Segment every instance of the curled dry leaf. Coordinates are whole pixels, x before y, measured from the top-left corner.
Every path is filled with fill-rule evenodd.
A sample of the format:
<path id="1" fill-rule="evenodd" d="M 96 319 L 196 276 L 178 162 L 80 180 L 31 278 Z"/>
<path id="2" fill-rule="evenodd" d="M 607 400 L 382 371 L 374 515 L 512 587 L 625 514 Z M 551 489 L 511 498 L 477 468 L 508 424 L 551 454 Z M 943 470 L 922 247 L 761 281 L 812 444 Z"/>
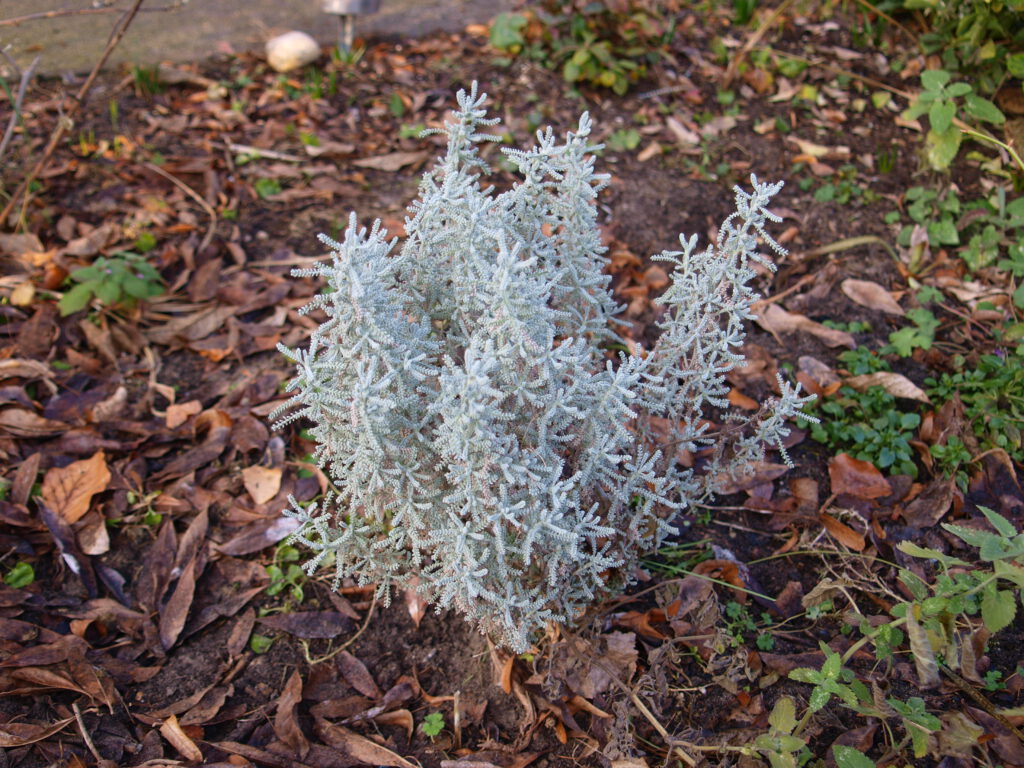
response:
<path id="1" fill-rule="evenodd" d="M 173 404 L 168 406 L 166 414 L 166 425 L 168 429 L 175 429 L 185 423 L 191 417 L 199 414 L 202 410 L 202 405 L 200 401 L 196 400 L 191 400 L 184 403 L 178 404 Z"/>
<path id="2" fill-rule="evenodd" d="M 92 497 L 106 489 L 111 477 L 103 451 L 99 451 L 88 459 L 74 462 L 64 467 L 56 467 L 49 470 L 44 477 L 41 494 L 44 502 L 68 523 L 74 523 L 84 516 L 89 509 Z"/>
<path id="3" fill-rule="evenodd" d="M 175 715 L 171 715 L 163 723 L 159 729 L 162 736 L 184 757 L 190 761 L 199 762 L 203 760 L 202 753 L 194 742 L 182 729 Z"/>
<path id="4" fill-rule="evenodd" d="M 861 375 L 848 378 L 843 382 L 859 392 L 863 392 L 874 386 L 880 386 L 888 393 L 898 398 L 913 400 L 931 405 L 929 397 L 925 392 L 906 377 L 897 373 L 881 371 L 873 373 Z"/>
<path id="5" fill-rule="evenodd" d="M 15 437 L 32 438 L 45 438 L 65 431 L 69 428 L 66 423 L 45 418 L 27 409 L 21 408 L 6 408 L 0 411 L 0 429 Z"/>
<path id="6" fill-rule="evenodd" d="M 77 541 L 82 552 L 87 555 L 94 556 L 105 554 L 110 548 L 110 540 L 105 518 L 99 511 L 92 511 L 82 519 L 82 524 L 77 531 Z"/>
<path id="7" fill-rule="evenodd" d="M 427 603 L 417 588 L 419 581 L 419 577 L 414 577 L 409 580 L 410 586 L 404 591 L 404 597 L 407 609 L 417 628 L 419 628 L 422 619 L 426 611 Z"/>
<path id="8" fill-rule="evenodd" d="M 858 552 L 862 552 L 866 545 L 864 536 L 856 531 L 852 528 L 829 514 L 822 513 L 819 518 L 829 535 L 844 546 Z"/>
<path id="9" fill-rule="evenodd" d="M 294 670 L 283 690 L 278 701 L 277 711 L 273 725 L 274 731 L 280 741 L 286 745 L 302 760 L 310 750 L 310 743 L 302 731 L 297 718 L 297 707 L 302 698 L 302 681 L 298 670 Z"/>
<path id="10" fill-rule="evenodd" d="M 62 730 L 76 720 L 72 716 L 49 725 L 39 725 L 27 723 L 11 722 L 0 724 L 0 748 L 10 749 L 29 745 L 46 739 Z"/>
<path id="11" fill-rule="evenodd" d="M 681 122 L 674 117 L 670 116 L 666 119 L 666 126 L 671 132 L 678 143 L 686 147 L 693 147 L 699 144 L 701 139 L 700 135 L 684 126 Z"/>
<path id="12" fill-rule="evenodd" d="M 801 155 L 821 159 L 827 158 L 834 159 L 846 159 L 850 157 L 851 151 L 849 147 L 845 146 L 841 146 L 831 147 L 819 144 L 794 136 L 789 136 L 785 140 L 796 147 Z"/>
<path id="13" fill-rule="evenodd" d="M 803 315 L 791 313 L 774 303 L 761 308 L 756 318 L 756 322 L 765 330 L 777 336 L 781 333 L 794 332 L 802 332 L 811 334 L 821 340 L 826 346 L 833 347 L 845 346 L 851 349 L 856 348 L 856 342 L 851 334 L 847 332 L 827 327 L 810 319 Z"/>
<path id="14" fill-rule="evenodd" d="M 843 281 L 840 287 L 844 294 L 854 302 L 868 308 L 898 316 L 904 316 L 905 312 L 888 290 L 876 283 L 869 281 L 853 279 L 852 278 Z"/>
<path id="15" fill-rule="evenodd" d="M 394 726 L 403 728 L 406 732 L 406 738 L 411 741 L 414 729 L 414 719 L 412 713 L 407 709 L 399 709 L 382 713 L 376 716 L 374 720 L 377 724 Z"/>

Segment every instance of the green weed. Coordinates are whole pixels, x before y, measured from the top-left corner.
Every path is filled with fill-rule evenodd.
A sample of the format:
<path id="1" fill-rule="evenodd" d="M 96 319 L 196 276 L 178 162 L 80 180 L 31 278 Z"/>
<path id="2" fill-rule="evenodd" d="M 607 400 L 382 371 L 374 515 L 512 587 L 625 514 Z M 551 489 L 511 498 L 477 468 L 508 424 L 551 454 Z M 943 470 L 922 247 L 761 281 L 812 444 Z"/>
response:
<path id="1" fill-rule="evenodd" d="M 931 168 L 940 171 L 948 170 L 959 151 L 963 137 L 962 131 L 954 122 L 957 117 L 978 120 L 997 125 L 1004 123 L 1006 118 L 993 102 L 975 93 L 973 86 L 966 82 L 951 82 L 951 74 L 944 70 L 927 70 L 921 73 L 922 90 L 903 114 L 903 119 L 912 120 L 927 114 L 930 128 L 925 138 L 926 158 Z"/>
<path id="2" fill-rule="evenodd" d="M 808 423 L 812 439 L 827 446 L 834 453 L 845 453 L 895 474 L 906 474 L 916 478 L 918 471 L 914 458 L 914 451 L 910 444 L 921 421 L 919 413 L 903 411 L 895 397 L 879 386 L 872 386 L 862 393 L 844 385 L 836 394 L 821 401 L 812 411 L 821 419 L 818 424 Z"/>
<path id="3" fill-rule="evenodd" d="M 275 596 L 287 590 L 288 596 L 295 602 L 301 604 L 304 599 L 304 591 L 303 586 L 306 580 L 306 574 L 298 564 L 301 555 L 297 549 L 289 545 L 281 545 L 276 550 L 273 564 L 267 567 L 267 574 L 270 579 L 270 583 L 266 590 L 267 596 Z"/>
<path id="4" fill-rule="evenodd" d="M 254 190 L 261 199 L 265 199 L 274 195 L 279 194 L 282 190 L 282 186 L 279 180 L 275 178 L 262 177 L 256 179 L 253 183 Z"/>
<path id="5" fill-rule="evenodd" d="M 1024 365 L 1024 350 L 1004 350 L 997 354 L 983 354 L 971 368 L 961 355 L 953 359 L 954 372 L 946 372 L 937 378 L 931 377 L 925 380 L 926 391 L 936 403 L 943 403 L 958 395 L 964 405 L 964 412 L 983 449 L 1001 448 L 1017 461 L 1024 461 Z M 945 447 L 933 446 L 933 456 L 938 449 L 940 460 L 950 461 L 952 456 L 962 457 L 966 449 L 947 443 Z"/>
<path id="6" fill-rule="evenodd" d="M 510 55 L 526 55 L 552 69 L 560 69 L 565 80 L 570 83 L 583 83 L 608 88 L 621 95 L 646 74 L 648 66 L 664 56 L 675 31 L 675 16 L 660 9 L 658 4 L 641 0 L 613 3 L 606 0 L 574 0 L 566 2 L 543 0 L 533 14 L 539 24 L 530 25 L 530 16 L 520 13 L 503 14 L 497 17 L 491 28 L 490 43 L 498 50 Z"/>
<path id="7" fill-rule="evenodd" d="M 91 265 L 72 271 L 69 276 L 71 281 L 78 283 L 64 294 L 57 304 L 63 317 L 85 308 L 95 298 L 108 307 L 120 306 L 130 308 L 138 302 L 162 294 L 163 288 L 161 275 L 140 254 L 119 250 L 110 257 L 98 256 Z"/>

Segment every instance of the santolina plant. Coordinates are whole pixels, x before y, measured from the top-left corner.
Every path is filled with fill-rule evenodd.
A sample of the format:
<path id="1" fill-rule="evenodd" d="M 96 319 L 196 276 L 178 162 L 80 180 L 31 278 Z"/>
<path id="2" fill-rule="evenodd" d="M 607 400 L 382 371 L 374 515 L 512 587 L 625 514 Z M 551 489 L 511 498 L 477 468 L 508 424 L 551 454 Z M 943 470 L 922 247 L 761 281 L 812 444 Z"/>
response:
<path id="1" fill-rule="evenodd" d="M 559 143 L 549 128 L 532 150 L 503 150 L 523 178 L 503 194 L 481 184 L 489 169 L 478 153 L 480 143 L 497 139 L 478 130 L 490 124 L 475 86 L 458 94 L 458 111 L 444 129 L 448 152 L 424 178 L 405 224 L 407 237 L 400 248 L 376 222 L 369 231 L 359 228 L 354 214 L 341 242 L 320 237 L 334 251 L 331 263 L 293 273 L 325 279 L 327 289 L 303 309 L 327 316 L 304 349 L 280 348 L 297 368 L 278 428 L 300 417 L 312 421 L 318 460 L 337 488 L 320 503 L 287 511 L 304 524 L 293 538 L 314 551 L 307 570 L 332 562 L 336 584 L 346 576 L 377 587 L 386 600 L 391 586 L 412 587 L 439 607 L 453 607 L 517 652 L 527 649 L 532 634 L 550 621 L 569 622 L 600 595 L 628 583 L 636 558 L 675 531 L 665 518 L 711 496 L 724 478 L 741 475 L 789 433 L 786 423 L 808 399 L 780 379 L 780 394 L 753 417 L 717 414 L 724 430 L 709 432 L 708 409 L 728 410 L 726 374 L 743 362 L 744 321 L 751 317 L 753 264 L 773 265 L 756 251 L 759 238 L 778 253 L 785 253 L 764 231 L 765 222 L 779 220 L 764 208 L 781 186 L 753 182 L 752 194 L 736 190 L 737 211 L 723 223 L 716 245 L 698 252 L 695 236 L 656 257 L 673 265 L 659 340 L 653 348 L 611 359 L 606 347 L 619 340 L 611 325 L 619 309 L 609 289 L 594 200 L 609 177 L 595 173 L 588 115 Z M 675 462 L 679 448 L 701 456 L 700 472 Z"/>

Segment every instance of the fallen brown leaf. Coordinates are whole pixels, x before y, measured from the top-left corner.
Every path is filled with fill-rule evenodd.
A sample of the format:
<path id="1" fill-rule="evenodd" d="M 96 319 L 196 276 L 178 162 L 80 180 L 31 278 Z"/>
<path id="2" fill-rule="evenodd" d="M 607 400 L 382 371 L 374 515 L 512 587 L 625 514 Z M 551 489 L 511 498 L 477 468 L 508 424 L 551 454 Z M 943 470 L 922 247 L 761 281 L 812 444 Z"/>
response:
<path id="1" fill-rule="evenodd" d="M 429 153 L 425 151 L 400 151 L 378 156 L 350 161 L 352 165 L 359 167 L 392 172 L 398 171 L 404 167 L 421 163 L 429 159 Z"/>
<path id="2" fill-rule="evenodd" d="M 277 495 L 281 487 L 282 471 L 281 467 L 265 467 L 257 465 L 242 469 L 243 484 L 255 503 L 261 505 L 267 503 Z"/>
<path id="3" fill-rule="evenodd" d="M 850 333 L 836 329 L 830 328 L 811 320 L 803 315 L 792 313 L 773 303 L 764 307 L 756 317 L 756 322 L 765 330 L 775 335 L 788 332 L 801 332 L 808 333 L 818 338 L 827 346 L 832 347 L 845 346 L 852 349 L 856 347 L 856 341 Z"/>
<path id="4" fill-rule="evenodd" d="M 56 467 L 47 471 L 43 479 L 41 495 L 45 503 L 68 523 L 73 524 L 86 514 L 89 509 L 92 497 L 106 489 L 111 477 L 103 451 L 99 451 L 88 459 L 71 463 L 65 467 Z"/>
<path id="5" fill-rule="evenodd" d="M 844 294 L 853 301 L 868 308 L 899 316 L 904 316 L 905 312 L 888 290 L 875 282 L 854 279 L 850 278 L 843 281 L 840 287 Z"/>
<path id="6" fill-rule="evenodd" d="M 819 518 L 828 533 L 840 543 L 848 548 L 858 552 L 863 551 L 866 545 L 864 536 L 857 532 L 852 528 L 828 514 L 822 513 Z"/>
<path id="7" fill-rule="evenodd" d="M 304 639 L 326 639 L 333 638 L 353 630 L 355 625 L 352 619 L 334 611 L 306 611 L 296 613 L 268 615 L 257 619 L 260 624 Z"/>
<path id="8" fill-rule="evenodd" d="M 182 729 L 175 715 L 170 715 L 159 728 L 161 735 L 184 757 L 189 761 L 198 762 L 203 760 L 202 753 L 194 742 Z"/>
<path id="9" fill-rule="evenodd" d="M 918 497 L 913 500 L 902 512 L 903 517 L 909 525 L 923 529 L 929 529 L 937 524 L 946 514 L 952 505 L 958 490 L 954 478 L 939 477 L 931 480 Z"/>
<path id="10" fill-rule="evenodd" d="M 882 474 L 875 466 L 868 462 L 857 459 L 844 453 L 840 453 L 829 461 L 829 473 L 831 484 L 831 490 L 833 494 L 849 494 L 859 498 L 872 499 L 888 496 L 891 492 L 891 487 Z"/>
<path id="11" fill-rule="evenodd" d="M 297 707 L 302 698 L 302 681 L 298 670 L 294 670 L 288 680 L 278 701 L 277 710 L 273 726 L 275 733 L 280 741 L 292 749 L 299 759 L 303 759 L 309 751 L 310 743 L 302 731 L 297 718 Z"/>
<path id="12" fill-rule="evenodd" d="M 360 693 L 375 700 L 381 698 L 382 693 L 366 667 L 360 660 L 346 650 L 339 655 L 337 664 L 340 672 L 350 685 Z"/>
<path id="13" fill-rule="evenodd" d="M 852 152 L 848 146 L 841 146 L 831 147 L 822 145 L 794 136 L 788 136 L 786 142 L 796 146 L 801 154 L 816 158 L 848 159 Z"/>
<path id="14" fill-rule="evenodd" d="M 903 375 L 891 372 L 880 371 L 873 373 L 856 376 L 845 379 L 844 383 L 861 393 L 874 386 L 880 386 L 888 393 L 898 398 L 918 401 L 928 404 L 932 403 L 925 392 Z"/>
<path id="15" fill-rule="evenodd" d="M 195 592 L 196 578 L 196 560 L 192 559 L 185 565 L 174 591 L 170 598 L 160 611 L 159 633 L 161 645 L 165 651 L 171 649 L 184 627 Z"/>
<path id="16" fill-rule="evenodd" d="M 198 414 L 202 411 L 202 405 L 200 401 L 196 400 L 191 400 L 187 402 L 168 406 L 165 419 L 167 428 L 173 430 L 187 422 L 189 418 Z"/>
<path id="17" fill-rule="evenodd" d="M 0 724 L 0 748 L 8 749 L 25 746 L 44 740 L 57 733 L 75 721 L 75 717 L 70 717 L 49 725 L 40 725 L 18 722 L 9 722 Z"/>
<path id="18" fill-rule="evenodd" d="M 388 766 L 392 768 L 418 768 L 415 764 L 386 748 L 360 735 L 341 726 L 332 724 L 321 718 L 316 718 L 315 722 L 317 731 L 323 741 L 349 757 L 363 764 L 381 766 Z"/>

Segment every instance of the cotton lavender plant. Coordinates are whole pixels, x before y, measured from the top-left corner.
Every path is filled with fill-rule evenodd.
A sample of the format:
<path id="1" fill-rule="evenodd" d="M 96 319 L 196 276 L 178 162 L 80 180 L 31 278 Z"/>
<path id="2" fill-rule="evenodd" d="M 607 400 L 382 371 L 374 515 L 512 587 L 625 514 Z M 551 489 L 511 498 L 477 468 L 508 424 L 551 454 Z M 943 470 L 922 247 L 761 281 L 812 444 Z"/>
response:
<path id="1" fill-rule="evenodd" d="M 740 351 L 755 294 L 750 285 L 756 264 L 774 268 L 757 250 L 759 241 L 784 254 L 763 228 L 777 218 L 764 208 L 782 185 L 753 182 L 753 192 L 736 191 L 736 212 L 722 224 L 717 244 L 698 252 L 695 237 L 656 257 L 673 267 L 659 339 L 652 349 L 610 357 L 609 346 L 622 347 L 612 325 L 620 309 L 610 290 L 594 201 L 609 177 L 595 172 L 589 115 L 560 142 L 549 128 L 531 150 L 503 149 L 522 179 L 506 193 L 482 185 L 489 170 L 478 147 L 497 138 L 480 130 L 498 121 L 487 118 L 475 85 L 444 129 L 448 151 L 424 177 L 405 224 L 407 236 L 401 247 L 376 222 L 368 232 L 353 215 L 340 243 L 320 236 L 333 251 L 332 260 L 293 274 L 324 279 L 327 288 L 304 308 L 327 316 L 303 349 L 280 349 L 297 367 L 278 428 L 300 417 L 311 422 L 318 460 L 335 487 L 321 502 L 287 510 L 303 524 L 294 537 L 313 552 L 307 571 L 330 564 L 337 585 L 344 577 L 375 585 L 385 601 L 393 587 L 416 589 L 437 607 L 453 607 L 503 644 L 521 653 L 548 622 L 572 622 L 591 602 L 629 582 L 638 557 L 674 533 L 672 515 L 710 497 L 723 477 L 743 474 L 789 433 L 786 424 L 808 399 L 780 379 L 780 394 L 752 418 L 728 413 L 722 432 L 708 432 L 708 410 L 728 411 L 726 374 L 745 361 Z M 707 457 L 697 471 L 676 463 L 680 448 Z"/>

